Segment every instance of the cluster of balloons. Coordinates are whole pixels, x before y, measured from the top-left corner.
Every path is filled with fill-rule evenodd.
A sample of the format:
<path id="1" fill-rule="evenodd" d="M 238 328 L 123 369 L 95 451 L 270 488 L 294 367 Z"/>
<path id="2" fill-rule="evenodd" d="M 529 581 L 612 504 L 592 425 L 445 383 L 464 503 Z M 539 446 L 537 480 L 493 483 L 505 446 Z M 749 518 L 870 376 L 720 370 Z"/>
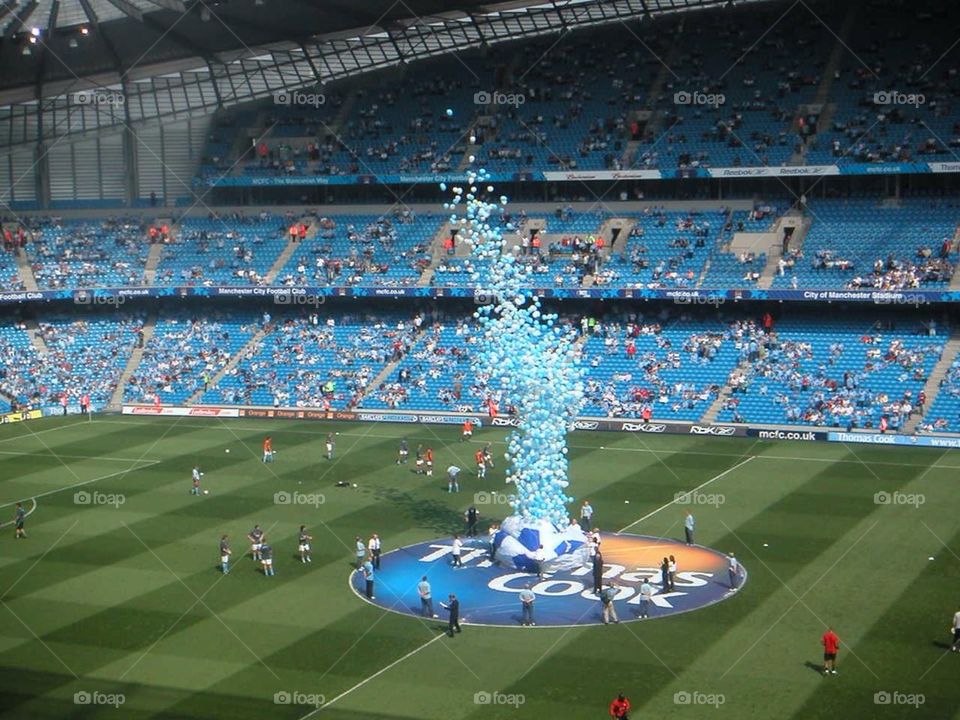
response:
<path id="1" fill-rule="evenodd" d="M 486 169 L 469 171 L 467 187 L 452 187 L 452 200 L 444 205 L 460 238 L 471 244 L 476 269 L 471 276 L 478 308 L 474 315 L 480 326 L 480 351 L 474 354 L 477 374 L 488 378 L 488 387 L 500 390 L 506 401 L 517 409 L 519 423 L 508 439 L 508 478 L 516 483 L 517 492 L 510 500 L 516 514 L 524 520 L 547 520 L 560 528 L 568 524 L 567 504 L 574 501 L 568 494 L 568 451 L 565 438 L 582 404 L 584 393 L 584 372 L 579 363 L 574 332 L 563 328 L 555 315 L 542 310 L 539 298 L 530 289 L 530 266 L 520 261 L 519 246 L 509 250 L 501 228 L 503 213 L 509 199 L 505 196 L 495 197 Z M 502 226 L 507 232 L 516 229 L 509 223 Z"/>

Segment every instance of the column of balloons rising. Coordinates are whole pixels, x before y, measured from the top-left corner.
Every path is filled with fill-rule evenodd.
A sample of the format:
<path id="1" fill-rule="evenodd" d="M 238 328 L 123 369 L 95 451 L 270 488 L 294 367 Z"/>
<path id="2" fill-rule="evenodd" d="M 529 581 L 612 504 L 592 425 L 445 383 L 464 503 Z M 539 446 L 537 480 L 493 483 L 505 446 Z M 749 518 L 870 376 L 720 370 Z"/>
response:
<path id="1" fill-rule="evenodd" d="M 477 376 L 486 377 L 488 390 L 501 393 L 503 400 L 515 409 L 516 427 L 507 440 L 508 481 L 515 482 L 516 492 L 510 499 L 514 514 L 504 520 L 495 539 L 496 559 L 521 569 L 532 569 L 539 551 L 550 568 L 575 567 L 585 562 L 585 537 L 578 525 L 571 523 L 567 506 L 574 501 L 568 494 L 568 450 L 565 440 L 583 400 L 584 382 L 575 344 L 575 331 L 563 328 L 556 315 L 542 310 L 539 298 L 531 289 L 531 265 L 520 256 L 518 243 L 510 249 L 503 232 L 514 233 L 517 229 L 502 220 L 509 200 L 504 196 L 496 198 L 485 169 L 469 170 L 467 187 L 452 187 L 452 200 L 444 205 L 460 238 L 470 244 L 474 261 L 471 278 L 478 307 L 474 315 L 479 327 L 479 341 L 472 355 Z"/>

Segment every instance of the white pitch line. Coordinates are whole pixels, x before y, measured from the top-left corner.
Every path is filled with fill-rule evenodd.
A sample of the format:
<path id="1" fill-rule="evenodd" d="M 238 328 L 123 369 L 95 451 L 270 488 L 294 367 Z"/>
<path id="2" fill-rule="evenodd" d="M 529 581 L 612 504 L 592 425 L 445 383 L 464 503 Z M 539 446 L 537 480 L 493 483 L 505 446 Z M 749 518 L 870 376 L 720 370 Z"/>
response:
<path id="1" fill-rule="evenodd" d="M 70 485 L 29 496 L 33 499 L 43 497 L 70 490 L 75 488 L 111 478 L 119 475 L 123 475 L 151 467 L 159 463 L 159 460 L 145 461 L 146 464 L 140 467 L 130 468 L 76 483 Z M 14 505 L 20 500 L 8 503 L 0 504 L 0 508 L 7 507 Z"/>
<path id="2" fill-rule="evenodd" d="M 22 440 L 28 438 L 50 432 L 53 432 L 73 427 L 84 424 L 89 421 L 83 420 L 83 421 L 71 423 L 38 431 L 30 431 L 30 432 L 14 436 L 0 439 L 0 443 Z M 28 420 L 27 422 L 32 422 Z"/>
<path id="3" fill-rule="evenodd" d="M 21 456 L 58 458 L 88 460 L 93 460 L 109 462 L 118 462 L 135 463 L 143 461 L 143 458 L 126 458 L 103 456 L 70 455 L 56 454 L 49 452 L 33 452 L 11 451 L 0 451 L 0 455 Z"/>
<path id="4" fill-rule="evenodd" d="M 741 467 L 756 458 L 758 456 L 750 456 L 745 459 L 712 478 L 704 482 L 691 490 L 687 491 L 682 494 L 690 494 L 695 492 Z M 649 518 L 663 510 L 677 503 L 676 496 L 674 499 L 619 530 L 616 534 L 622 533 L 637 524 Z"/>
<path id="5" fill-rule="evenodd" d="M 321 706 L 301 717 L 299 720 L 306 720 L 321 712 L 343 698 L 389 670 L 393 667 L 422 650 L 433 643 L 445 637 L 445 634 L 440 634 L 401 657 L 332 699 L 326 702 Z"/>
<path id="6" fill-rule="evenodd" d="M 35 498 L 31 498 L 33 505 L 25 514 L 25 518 L 31 516 L 37 507 L 37 503 Z M 0 528 L 4 528 L 14 524 L 17 520 L 12 520 L 0 523 Z"/>

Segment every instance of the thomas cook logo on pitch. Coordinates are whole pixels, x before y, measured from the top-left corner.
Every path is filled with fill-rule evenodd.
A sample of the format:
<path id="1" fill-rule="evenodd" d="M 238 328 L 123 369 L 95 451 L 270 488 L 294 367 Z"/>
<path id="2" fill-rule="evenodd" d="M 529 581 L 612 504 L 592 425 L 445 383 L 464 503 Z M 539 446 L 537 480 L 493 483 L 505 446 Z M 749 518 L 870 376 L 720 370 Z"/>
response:
<path id="1" fill-rule="evenodd" d="M 486 539 L 467 539 L 455 558 L 453 539 L 419 544 L 390 553 L 376 577 L 375 604 L 394 611 L 412 615 L 424 614 L 417 588 L 423 577 L 428 577 L 433 597 L 445 597 L 453 591 L 460 601 L 461 620 L 477 625 L 517 626 L 527 623 L 520 596 L 525 590 L 533 591 L 533 624 L 539 627 L 596 624 L 603 621 L 603 597 L 612 601 L 620 621 L 651 619 L 699 609 L 733 596 L 747 580 L 745 568 L 720 551 L 700 546 L 691 546 L 677 540 L 647 536 L 603 534 L 601 545 L 603 565 L 596 569 L 589 561 L 582 566 L 538 574 L 499 565 L 492 560 Z M 357 594 L 364 595 L 363 578 L 355 577 L 352 582 Z"/>

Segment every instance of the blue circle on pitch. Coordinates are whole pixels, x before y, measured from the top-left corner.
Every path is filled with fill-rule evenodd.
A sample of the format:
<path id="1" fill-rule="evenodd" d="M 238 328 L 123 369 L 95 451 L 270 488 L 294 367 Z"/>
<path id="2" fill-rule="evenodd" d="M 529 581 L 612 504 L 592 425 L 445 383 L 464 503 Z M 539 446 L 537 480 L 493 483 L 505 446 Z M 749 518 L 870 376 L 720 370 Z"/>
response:
<path id="1" fill-rule="evenodd" d="M 521 604 L 517 595 L 529 583 L 535 592 L 534 619 L 538 628 L 602 624 L 601 603 L 594 593 L 591 567 L 548 574 L 541 580 L 532 574 L 497 565 L 490 560 L 488 540 L 484 538 L 464 540 L 461 569 L 452 565 L 452 539 L 444 539 L 407 546 L 381 555 L 381 568 L 374 573 L 374 599 L 366 599 L 364 577 L 355 571 L 351 576 L 350 586 L 359 597 L 384 610 L 414 616 L 422 615 L 417 585 L 425 575 L 431 584 L 434 611 L 442 621 L 448 616 L 440 605 L 453 592 L 460 601 L 462 621 L 470 625 L 519 626 L 521 621 Z M 604 585 L 613 580 L 620 588 L 615 604 L 620 621 L 638 620 L 640 589 L 644 577 L 654 587 L 654 597 L 648 611 L 651 619 L 697 610 L 730 597 L 746 583 L 748 573 L 741 563 L 735 589 L 731 586 L 726 555 L 710 548 L 652 536 L 604 533 L 601 547 L 604 558 Z M 678 568 L 672 592 L 663 592 L 659 566 L 661 559 L 674 555 Z"/>

